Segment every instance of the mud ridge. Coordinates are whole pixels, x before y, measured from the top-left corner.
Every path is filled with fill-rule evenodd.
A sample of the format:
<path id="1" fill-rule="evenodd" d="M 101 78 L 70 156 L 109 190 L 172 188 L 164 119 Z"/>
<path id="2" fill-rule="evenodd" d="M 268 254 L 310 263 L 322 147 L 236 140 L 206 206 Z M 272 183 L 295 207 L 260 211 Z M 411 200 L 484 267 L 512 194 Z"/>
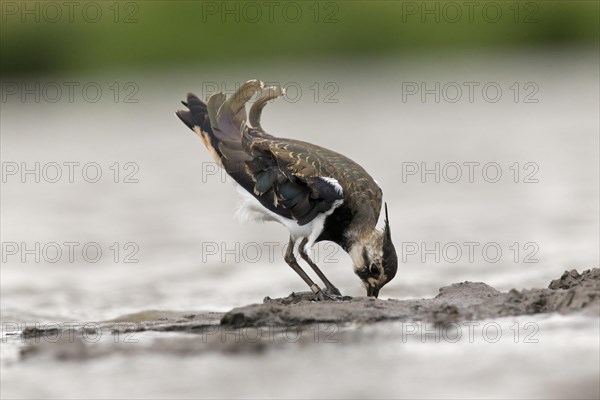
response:
<path id="1" fill-rule="evenodd" d="M 399 300 L 392 299 L 384 300 L 363 297 L 341 302 L 313 302 L 311 293 L 293 293 L 286 298 L 276 299 L 265 298 L 263 303 L 236 308 L 225 314 L 219 323 L 224 326 L 232 326 L 238 328 L 277 325 L 285 326 L 318 323 L 368 323 L 387 320 L 432 322 L 442 324 L 461 321 L 555 312 L 566 314 L 581 311 L 597 315 L 600 310 L 600 268 L 596 268 L 579 273 L 575 270 L 567 271 L 558 279 L 552 281 L 548 288 L 519 290 L 513 289 L 508 292 L 500 292 L 487 284 L 479 282 L 463 282 L 440 288 L 437 296 L 431 299 Z"/>

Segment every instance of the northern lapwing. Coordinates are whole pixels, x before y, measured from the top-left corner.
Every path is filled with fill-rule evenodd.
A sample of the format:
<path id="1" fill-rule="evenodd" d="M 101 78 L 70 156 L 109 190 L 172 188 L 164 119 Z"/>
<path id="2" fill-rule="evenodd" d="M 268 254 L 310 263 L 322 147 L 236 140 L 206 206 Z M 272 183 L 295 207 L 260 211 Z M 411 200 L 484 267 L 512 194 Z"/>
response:
<path id="1" fill-rule="evenodd" d="M 384 228 L 381 232 L 376 227 L 382 204 L 382 190 L 369 174 L 358 164 L 343 155 L 316 145 L 292 139 L 279 138 L 265 132 L 260 123 L 261 112 L 268 102 L 285 94 L 281 87 L 265 87 L 259 80 L 251 80 L 242 85 L 229 99 L 222 92 L 210 96 L 206 104 L 190 92 L 182 103 L 188 110 L 179 110 L 175 114 L 199 136 L 213 158 L 233 179 L 242 198 L 238 212 L 242 219 L 260 221 L 277 221 L 289 229 L 290 237 L 284 260 L 306 283 L 319 300 L 342 300 L 340 292 L 326 277 L 310 257 L 312 247 L 315 243 L 326 240 L 335 242 L 351 256 L 354 270 L 367 290 L 367 296 L 377 297 L 381 288 L 396 275 L 398 259 L 392 242 L 386 204 Z M 294 246 L 299 241 L 299 255 L 310 265 L 326 287 L 323 291 L 302 269 L 294 256 Z M 247 118 L 245 105 L 256 93 L 260 93 L 251 107 Z"/>

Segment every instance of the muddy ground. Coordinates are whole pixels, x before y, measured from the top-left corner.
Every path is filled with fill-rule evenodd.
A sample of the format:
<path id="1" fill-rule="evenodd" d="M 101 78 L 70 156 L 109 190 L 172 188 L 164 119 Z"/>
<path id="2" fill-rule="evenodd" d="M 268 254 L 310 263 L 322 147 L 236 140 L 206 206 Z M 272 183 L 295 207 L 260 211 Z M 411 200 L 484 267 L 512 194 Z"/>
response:
<path id="1" fill-rule="evenodd" d="M 437 324 L 446 324 L 466 320 L 473 320 L 552 312 L 567 313 L 582 310 L 598 313 L 600 302 L 600 269 L 596 268 L 579 274 L 576 270 L 566 271 L 561 278 L 552 281 L 547 289 L 513 290 L 503 293 L 484 283 L 466 282 L 453 284 L 439 289 L 439 294 L 433 299 L 403 300 L 380 300 L 363 297 L 341 302 L 315 302 L 308 300 L 312 297 L 310 293 L 294 294 L 282 299 L 265 299 L 264 303 L 237 308 L 225 314 L 221 320 L 221 324 L 239 328 L 252 326 L 275 325 L 297 325 L 311 323 L 367 323 L 390 320 L 431 322 Z"/>
<path id="2" fill-rule="evenodd" d="M 254 352 L 282 344 L 272 340 L 276 335 L 265 335 L 264 331 L 288 333 L 291 326 L 298 331 L 310 331 L 326 340 L 329 333 L 328 328 L 332 323 L 339 327 L 361 324 L 371 324 L 383 321 L 423 322 L 438 326 L 459 322 L 514 316 L 556 312 L 564 314 L 581 313 L 598 316 L 600 312 L 600 267 L 579 273 L 575 270 L 567 271 L 559 278 L 551 282 L 547 288 L 516 290 L 501 292 L 484 283 L 472 282 L 457 283 L 441 288 L 436 298 L 408 300 L 357 298 L 341 302 L 313 302 L 311 293 L 293 293 L 285 298 L 273 299 L 265 298 L 262 304 L 254 304 L 233 309 L 225 313 L 210 312 L 184 313 L 147 311 L 75 329 L 67 327 L 29 327 L 14 335 L 26 343 L 20 352 L 23 358 L 42 355 L 60 359 L 82 359 L 106 355 L 116 352 L 135 352 L 144 351 L 192 354 L 209 351 L 232 352 Z M 128 338 L 142 332 L 154 332 L 152 346 L 127 346 Z M 223 334 L 234 335 L 243 329 L 255 329 L 254 333 L 239 335 L 240 340 L 220 340 Z M 89 346 L 99 336 L 119 338 L 119 340 L 105 340 L 103 346 Z M 357 340 L 349 333 L 340 337 L 350 341 Z M 168 332 L 187 333 L 192 335 L 169 336 Z"/>

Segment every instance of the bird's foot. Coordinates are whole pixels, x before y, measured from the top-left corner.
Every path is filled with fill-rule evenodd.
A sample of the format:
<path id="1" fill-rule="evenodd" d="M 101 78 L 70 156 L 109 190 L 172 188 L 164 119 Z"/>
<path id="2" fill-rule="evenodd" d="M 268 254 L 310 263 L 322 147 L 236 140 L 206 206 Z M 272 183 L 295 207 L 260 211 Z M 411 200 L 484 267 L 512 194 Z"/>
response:
<path id="1" fill-rule="evenodd" d="M 338 289 L 333 288 L 336 290 L 334 291 L 330 289 L 321 290 L 316 293 L 315 294 L 315 300 L 318 301 L 347 301 L 353 299 L 349 296 L 342 296 Z"/>
<path id="2" fill-rule="evenodd" d="M 345 301 L 353 299 L 348 296 L 342 296 L 338 289 L 333 286 L 328 287 L 324 290 L 314 283 L 311 287 L 311 290 L 314 294 L 314 301 Z"/>
<path id="3" fill-rule="evenodd" d="M 328 286 L 330 287 L 326 287 L 326 289 L 324 289 L 326 292 L 333 295 L 342 296 L 340 291 L 334 286 Z"/>

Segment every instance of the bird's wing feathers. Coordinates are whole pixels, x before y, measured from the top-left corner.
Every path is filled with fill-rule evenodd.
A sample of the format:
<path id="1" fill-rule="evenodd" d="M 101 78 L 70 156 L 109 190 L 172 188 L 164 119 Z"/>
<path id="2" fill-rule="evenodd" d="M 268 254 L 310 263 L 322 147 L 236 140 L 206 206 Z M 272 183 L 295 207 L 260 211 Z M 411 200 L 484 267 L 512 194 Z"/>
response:
<path id="1" fill-rule="evenodd" d="M 286 91 L 280 87 L 265 87 L 260 96 L 256 100 L 251 107 L 249 114 L 249 122 L 252 127 L 256 130 L 256 134 L 264 137 L 269 136 L 261 126 L 260 121 L 262 111 L 265 106 L 269 101 L 284 95 Z"/>
<path id="2" fill-rule="evenodd" d="M 244 137 L 251 143 L 245 143 L 244 147 L 250 151 L 252 159 L 246 162 L 246 170 L 255 182 L 254 189 L 254 196 L 263 196 L 270 193 L 272 207 L 281 207 L 289 211 L 291 215 L 301 226 L 313 220 L 320 213 L 325 213 L 330 210 L 344 198 L 343 189 L 334 178 L 321 176 L 318 168 L 310 162 L 311 156 L 309 151 L 296 143 L 283 139 L 265 138 L 251 134 Z"/>
<path id="3" fill-rule="evenodd" d="M 222 92 L 211 96 L 205 104 L 192 94 L 188 94 L 186 105 L 190 111 L 177 111 L 179 118 L 200 136 L 208 149 L 234 180 L 257 198 L 262 205 L 273 212 L 287 218 L 294 218 L 300 226 L 311 222 L 318 214 L 330 211 L 346 197 L 352 202 L 367 201 L 373 205 L 373 214 L 376 222 L 381 206 L 381 190 L 359 165 L 339 154 L 323 148 L 299 141 L 275 138 L 265 132 L 260 123 L 262 109 L 271 100 L 284 94 L 283 89 L 276 87 L 264 87 L 261 81 L 253 80 L 245 83 L 228 99 Z M 344 191 L 358 188 L 364 198 L 350 199 Z M 261 92 L 246 117 L 245 104 L 258 92 Z"/>

